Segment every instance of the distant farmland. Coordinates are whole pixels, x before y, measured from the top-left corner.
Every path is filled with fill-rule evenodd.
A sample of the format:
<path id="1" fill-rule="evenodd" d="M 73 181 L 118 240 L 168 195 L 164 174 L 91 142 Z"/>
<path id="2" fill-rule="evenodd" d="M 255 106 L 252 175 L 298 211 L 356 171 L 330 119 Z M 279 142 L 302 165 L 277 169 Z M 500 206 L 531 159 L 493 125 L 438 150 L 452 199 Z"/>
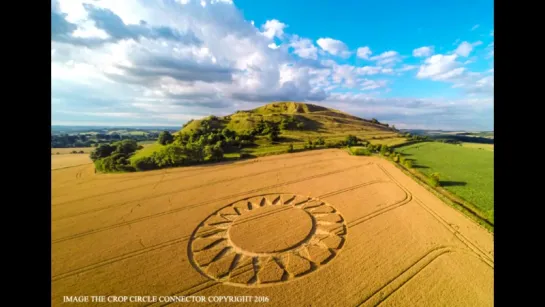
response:
<path id="1" fill-rule="evenodd" d="M 462 146 L 435 142 L 429 142 L 410 145 L 398 148 L 397 151 L 405 155 L 406 158 L 413 160 L 414 168 L 427 175 L 436 172 L 440 172 L 440 179 L 442 187 L 479 208 L 488 218 L 493 224 L 494 218 L 494 154 L 492 150 L 488 150 L 471 147 Z M 488 144 L 481 144 L 483 148 Z"/>

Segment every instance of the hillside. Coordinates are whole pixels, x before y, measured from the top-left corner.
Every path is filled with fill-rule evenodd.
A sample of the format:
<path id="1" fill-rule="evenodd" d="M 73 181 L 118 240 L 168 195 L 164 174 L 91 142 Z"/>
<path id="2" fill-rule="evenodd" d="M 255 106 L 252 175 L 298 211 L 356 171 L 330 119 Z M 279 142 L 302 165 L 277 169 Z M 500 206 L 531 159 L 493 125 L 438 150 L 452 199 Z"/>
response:
<path id="1" fill-rule="evenodd" d="M 340 111 L 311 104 L 292 102 L 275 102 L 250 110 L 238 111 L 233 114 L 225 116 L 216 116 L 212 115 L 202 119 L 188 121 L 174 136 L 176 148 L 170 148 L 169 152 L 164 145 L 157 144 L 137 151 L 129 157 L 130 162 L 137 169 L 142 169 L 137 163 L 151 163 L 148 169 L 160 167 L 191 164 L 211 160 L 237 159 L 243 157 L 262 156 L 318 148 L 343 147 L 348 136 L 353 135 L 374 145 L 381 144 L 391 146 L 406 143 L 407 139 L 400 133 L 385 123 L 381 123 L 374 119 L 370 120 L 357 117 Z M 179 155 L 179 162 L 174 163 L 173 155 Z M 216 148 L 214 154 L 211 148 Z"/>
<path id="2" fill-rule="evenodd" d="M 347 135 L 352 134 L 362 138 L 371 139 L 398 138 L 398 133 L 387 125 L 360 118 L 340 111 L 311 104 L 292 102 L 275 102 L 251 110 L 239 111 L 231 115 L 220 117 L 212 116 L 199 120 L 193 120 L 185 124 L 181 133 L 187 133 L 200 129 L 204 120 L 212 128 L 222 129 L 226 128 L 241 133 L 255 129 L 261 120 L 279 123 L 283 120 L 287 121 L 292 119 L 294 123 L 303 123 L 301 128 L 294 125 L 283 130 L 281 136 L 295 141 L 305 142 L 308 137 L 320 136 L 326 139 L 341 139 Z"/>

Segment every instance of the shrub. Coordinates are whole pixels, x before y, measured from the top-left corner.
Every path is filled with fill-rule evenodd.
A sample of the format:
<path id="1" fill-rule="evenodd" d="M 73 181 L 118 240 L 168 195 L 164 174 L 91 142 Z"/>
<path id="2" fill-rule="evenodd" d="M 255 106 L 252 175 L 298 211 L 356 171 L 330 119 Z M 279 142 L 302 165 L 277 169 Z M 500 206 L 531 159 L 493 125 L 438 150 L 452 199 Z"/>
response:
<path id="1" fill-rule="evenodd" d="M 392 156 L 392 160 L 397 163 L 399 162 L 399 155 L 397 154 Z"/>
<path id="2" fill-rule="evenodd" d="M 290 153 L 294 152 L 294 149 L 293 144 L 289 144 L 288 148 L 287 152 L 288 150 L 288 153 Z"/>
<path id="3" fill-rule="evenodd" d="M 138 171 L 143 171 L 157 169 L 158 167 L 153 158 L 151 157 L 142 157 L 135 160 L 131 163 L 134 168 Z"/>
<path id="4" fill-rule="evenodd" d="M 390 150 L 388 146 L 386 145 L 381 145 L 380 149 L 380 153 L 383 155 L 387 156 L 389 154 Z"/>
<path id="5" fill-rule="evenodd" d="M 440 182 L 439 180 L 440 178 L 439 173 L 432 173 L 429 177 L 429 182 L 431 186 L 436 187 L 440 186 Z"/>
<path id="6" fill-rule="evenodd" d="M 405 157 L 400 155 L 399 157 L 399 161 L 400 163 L 405 164 L 406 159 L 405 158 Z"/>
<path id="7" fill-rule="evenodd" d="M 296 125 L 297 129 L 301 129 L 301 130 L 305 128 L 305 126 L 304 122 L 298 122 Z"/>
<path id="8" fill-rule="evenodd" d="M 174 137 L 168 131 L 164 131 L 160 133 L 158 139 L 158 143 L 162 145 L 166 145 L 171 143 L 174 141 Z"/>
<path id="9" fill-rule="evenodd" d="M 137 150 L 140 150 L 144 148 L 142 145 L 139 145 L 137 148 Z"/>
<path id="10" fill-rule="evenodd" d="M 412 168 L 412 161 L 410 160 L 405 160 L 404 165 L 408 168 Z"/>
<path id="11" fill-rule="evenodd" d="M 371 152 L 366 148 L 357 148 L 355 149 L 351 149 L 351 151 L 354 155 L 361 156 L 370 156 L 371 154 Z"/>
<path id="12" fill-rule="evenodd" d="M 61 152 L 56 152 L 57 155 L 61 154 L 59 153 Z"/>
<path id="13" fill-rule="evenodd" d="M 323 146 L 324 144 L 325 146 L 325 142 L 323 138 L 322 137 L 318 137 L 317 142 L 316 140 L 315 144 Z"/>
<path id="14" fill-rule="evenodd" d="M 77 154 L 77 151 L 73 150 L 72 152 L 71 150 L 71 154 Z"/>
<path id="15" fill-rule="evenodd" d="M 79 151 L 80 154 L 84 154 L 84 151 L 82 150 Z"/>
<path id="16" fill-rule="evenodd" d="M 357 137 L 352 135 L 348 135 L 345 140 L 345 144 L 348 146 L 352 146 L 356 145 L 358 141 Z"/>

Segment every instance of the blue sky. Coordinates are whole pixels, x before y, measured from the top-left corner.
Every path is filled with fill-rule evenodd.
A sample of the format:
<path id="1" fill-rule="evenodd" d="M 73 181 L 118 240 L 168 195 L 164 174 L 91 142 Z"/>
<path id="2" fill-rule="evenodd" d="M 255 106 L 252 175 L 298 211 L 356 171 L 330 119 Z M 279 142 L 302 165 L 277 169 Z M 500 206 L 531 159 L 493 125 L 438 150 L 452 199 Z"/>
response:
<path id="1" fill-rule="evenodd" d="M 250 109 L 269 102 L 281 100 L 304 101 L 338 109 L 366 118 L 374 117 L 402 128 L 493 130 L 493 65 L 493 1 L 336 1 L 166 0 L 150 1 L 138 0 L 98 1 L 52 0 L 52 123 L 72 125 L 181 125 L 187 120 L 212 114 L 225 115 L 240 109 Z"/>

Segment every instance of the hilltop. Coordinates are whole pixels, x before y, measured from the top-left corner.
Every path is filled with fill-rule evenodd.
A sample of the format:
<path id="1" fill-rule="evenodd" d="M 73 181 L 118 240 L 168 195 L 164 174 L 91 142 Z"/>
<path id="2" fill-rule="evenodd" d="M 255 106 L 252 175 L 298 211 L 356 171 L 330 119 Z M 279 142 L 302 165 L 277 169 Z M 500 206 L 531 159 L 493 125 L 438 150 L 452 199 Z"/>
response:
<path id="1" fill-rule="evenodd" d="M 295 142 L 299 141 L 304 142 L 309 137 L 321 136 L 326 139 L 341 139 L 345 136 L 351 134 L 364 138 L 374 139 L 393 138 L 398 137 L 398 132 L 387 124 L 380 123 L 376 120 L 363 119 L 340 111 L 312 104 L 293 102 L 275 102 L 250 110 L 238 111 L 233 114 L 225 116 L 212 116 L 199 120 L 192 120 L 186 123 L 180 133 L 190 133 L 199 129 L 205 124 L 214 129 L 222 129 L 227 128 L 238 133 L 249 132 L 256 128 L 261 121 L 278 123 L 287 122 L 280 136 L 289 137 Z"/>

